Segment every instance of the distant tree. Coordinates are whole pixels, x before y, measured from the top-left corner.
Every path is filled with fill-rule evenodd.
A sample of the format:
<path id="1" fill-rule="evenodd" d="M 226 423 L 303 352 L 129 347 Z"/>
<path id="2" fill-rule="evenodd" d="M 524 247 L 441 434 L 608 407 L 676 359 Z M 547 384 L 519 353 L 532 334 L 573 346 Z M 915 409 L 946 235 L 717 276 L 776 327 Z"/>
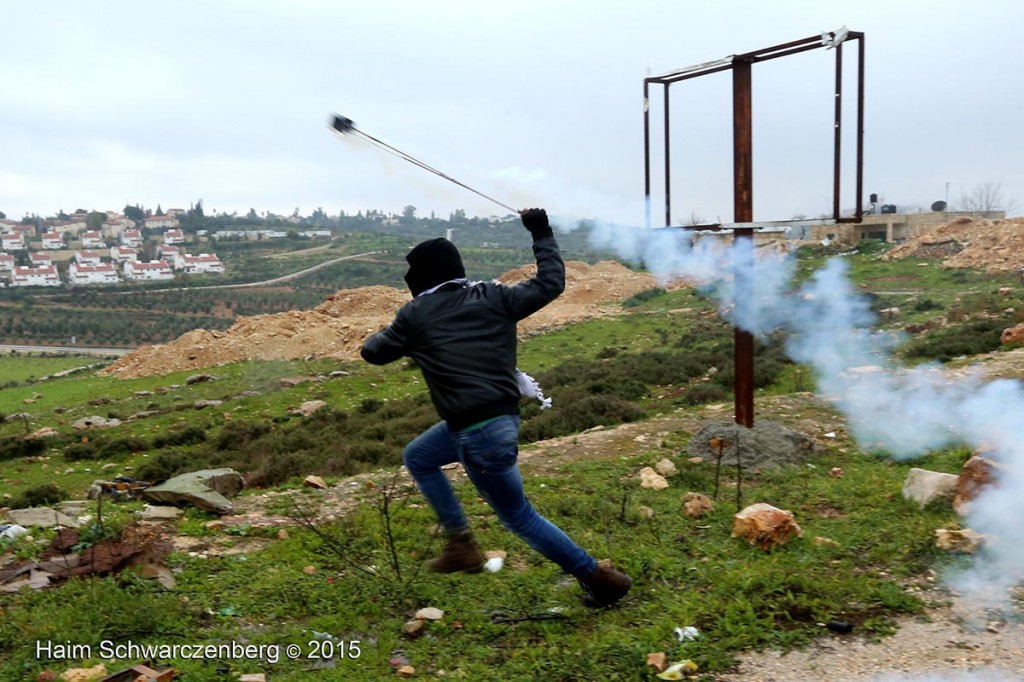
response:
<path id="1" fill-rule="evenodd" d="M 87 225 L 90 230 L 100 230 L 107 217 L 105 213 L 94 211 L 87 214 Z"/>
<path id="2" fill-rule="evenodd" d="M 1000 182 L 990 180 L 979 184 L 972 188 L 969 192 L 961 193 L 958 208 L 963 211 L 974 212 L 1004 211 L 1008 214 L 1013 212 L 1018 208 L 1015 200 L 1004 197 Z"/>
<path id="3" fill-rule="evenodd" d="M 247 219 L 253 221 L 259 220 L 259 217 L 257 213 L 254 208 L 250 208 L 250 209 L 247 215 Z"/>
<path id="4" fill-rule="evenodd" d="M 74 215 L 85 215 L 89 212 L 84 209 L 80 208 L 74 211 Z"/>
<path id="5" fill-rule="evenodd" d="M 61 208 L 57 216 L 57 219 L 62 221 L 66 221 L 70 220 L 70 216 L 63 211 Z"/>
<path id="6" fill-rule="evenodd" d="M 164 215 L 163 211 L 160 204 L 158 202 L 158 205 L 156 209 L 156 215 L 161 216 L 159 215 Z"/>
<path id="7" fill-rule="evenodd" d="M 291 217 L 296 218 L 297 218 L 301 217 L 300 212 L 300 207 L 296 206 L 292 214 L 291 213 Z"/>
<path id="8" fill-rule="evenodd" d="M 138 223 L 144 221 L 146 217 L 145 211 L 138 205 L 133 206 L 129 205 L 126 205 L 122 212 L 126 217 Z"/>
<path id="9" fill-rule="evenodd" d="M 0 220 L 6 219 L 6 213 L 0 211 Z"/>
<path id="10" fill-rule="evenodd" d="M 408 205 L 403 208 L 402 214 L 402 218 L 410 221 L 415 220 L 416 216 L 416 206 Z"/>

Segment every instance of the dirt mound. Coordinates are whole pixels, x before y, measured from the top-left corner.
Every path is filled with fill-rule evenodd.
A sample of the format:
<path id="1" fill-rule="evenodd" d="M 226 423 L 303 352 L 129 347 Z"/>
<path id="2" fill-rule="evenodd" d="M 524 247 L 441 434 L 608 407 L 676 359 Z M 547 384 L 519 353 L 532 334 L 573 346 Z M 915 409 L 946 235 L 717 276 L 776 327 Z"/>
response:
<path id="1" fill-rule="evenodd" d="M 135 378 L 203 368 L 244 360 L 269 360 L 292 359 L 312 356 L 357 360 L 364 339 L 391 321 L 395 313 L 410 298 L 406 291 L 384 286 L 339 290 L 314 309 L 240 318 L 227 331 L 193 330 L 166 344 L 145 346 L 115 362 L 99 373 L 123 378 Z M 617 263 L 602 262 L 592 266 L 571 260 L 566 265 L 566 291 L 559 299 L 521 323 L 519 329 L 523 333 L 580 321 L 617 311 L 618 307 L 601 305 L 622 301 L 638 292 L 655 286 L 654 278 L 648 274 L 636 273 Z M 535 265 L 510 271 L 499 278 L 503 283 L 511 284 L 527 279 L 535 273 Z"/>
<path id="2" fill-rule="evenodd" d="M 943 265 L 956 268 L 976 268 L 992 273 L 1021 271 L 1024 267 L 1024 218 L 991 221 L 986 219 L 963 217 L 913 238 L 886 253 L 885 259 L 904 258 L 943 259 Z"/>

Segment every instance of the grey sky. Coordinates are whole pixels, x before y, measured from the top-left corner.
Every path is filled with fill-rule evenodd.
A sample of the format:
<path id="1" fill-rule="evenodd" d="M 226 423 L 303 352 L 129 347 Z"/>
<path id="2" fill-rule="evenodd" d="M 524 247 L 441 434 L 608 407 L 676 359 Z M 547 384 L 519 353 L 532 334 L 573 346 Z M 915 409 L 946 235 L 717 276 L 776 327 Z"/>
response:
<path id="1" fill-rule="evenodd" d="M 878 192 L 894 204 L 927 206 L 948 193 L 951 203 L 980 182 L 999 181 L 1005 196 L 1024 203 L 1020 71 L 1024 46 L 1015 29 L 1024 24 L 1024 4 L 1015 0 L 692 2 L 677 0 L 518 2 L 266 0 L 35 2 L 0 0 L 0 209 L 16 220 L 29 211 L 48 216 L 60 209 L 121 209 L 126 203 L 183 208 L 200 197 L 208 211 L 300 211 L 418 208 L 420 216 L 463 208 L 472 215 L 503 212 L 472 194 L 355 140 L 339 140 L 326 129 L 333 110 L 351 117 L 361 129 L 512 206 L 543 205 L 554 213 L 640 224 L 643 220 L 642 81 L 648 70 L 662 72 L 847 26 L 867 37 L 866 192 Z M 830 210 L 832 52 L 816 51 L 754 66 L 755 219 L 778 219 Z M 673 87 L 673 202 L 675 220 L 731 218 L 729 78 L 725 73 Z"/>

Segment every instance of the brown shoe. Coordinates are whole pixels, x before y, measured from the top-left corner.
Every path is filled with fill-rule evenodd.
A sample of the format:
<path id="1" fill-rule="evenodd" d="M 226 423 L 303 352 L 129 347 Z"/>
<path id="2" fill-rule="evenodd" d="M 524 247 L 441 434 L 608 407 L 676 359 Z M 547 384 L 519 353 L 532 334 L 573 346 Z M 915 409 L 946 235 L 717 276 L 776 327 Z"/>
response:
<path id="1" fill-rule="evenodd" d="M 442 551 L 441 556 L 429 562 L 428 566 L 431 571 L 443 573 L 451 573 L 461 571 L 471 573 L 478 573 L 482 571 L 485 560 L 470 530 L 462 530 L 448 535 L 446 545 Z"/>
<path id="2" fill-rule="evenodd" d="M 632 579 L 624 573 L 613 568 L 609 561 L 602 561 L 588 577 L 579 581 L 585 592 L 582 599 L 584 605 L 596 608 L 612 606 L 628 593 L 632 584 Z"/>

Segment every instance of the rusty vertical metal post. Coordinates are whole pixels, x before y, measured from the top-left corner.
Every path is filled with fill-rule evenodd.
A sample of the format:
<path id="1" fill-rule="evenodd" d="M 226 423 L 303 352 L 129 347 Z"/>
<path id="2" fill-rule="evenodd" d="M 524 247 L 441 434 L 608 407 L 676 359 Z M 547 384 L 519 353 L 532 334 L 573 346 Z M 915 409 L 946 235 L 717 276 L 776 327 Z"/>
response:
<path id="1" fill-rule="evenodd" d="M 733 71 L 734 197 L 734 221 L 738 223 L 753 222 L 752 151 L 752 92 L 751 61 L 734 61 Z M 735 405 L 735 422 L 751 429 L 754 424 L 754 338 L 752 333 L 737 326 L 734 331 Z M 753 228 L 741 228 L 734 231 L 735 275 L 735 305 L 738 318 L 749 320 L 753 312 Z"/>
<path id="2" fill-rule="evenodd" d="M 855 218 L 858 222 L 862 215 L 863 186 L 864 128 L 864 97 L 865 61 L 865 37 L 862 33 L 858 35 L 858 86 L 856 148 L 856 176 L 855 187 L 856 195 Z"/>
<path id="3" fill-rule="evenodd" d="M 841 168 L 841 150 L 842 94 L 842 71 L 843 67 L 842 54 L 842 43 L 835 47 L 835 97 L 834 142 L 834 168 L 833 191 L 833 219 L 838 220 L 841 216 L 841 201 L 840 192 Z"/>
<path id="4" fill-rule="evenodd" d="M 669 94 L 669 84 L 664 84 L 664 118 L 665 168 L 664 172 L 665 178 L 665 227 L 671 226 L 671 197 L 670 174 L 670 139 Z"/>
<path id="5" fill-rule="evenodd" d="M 645 80 L 643 86 L 643 106 L 644 128 L 644 179 L 645 209 L 646 227 L 651 227 L 651 177 L 650 154 L 650 123 L 649 108 L 650 104 L 649 95 L 649 82 Z"/>

